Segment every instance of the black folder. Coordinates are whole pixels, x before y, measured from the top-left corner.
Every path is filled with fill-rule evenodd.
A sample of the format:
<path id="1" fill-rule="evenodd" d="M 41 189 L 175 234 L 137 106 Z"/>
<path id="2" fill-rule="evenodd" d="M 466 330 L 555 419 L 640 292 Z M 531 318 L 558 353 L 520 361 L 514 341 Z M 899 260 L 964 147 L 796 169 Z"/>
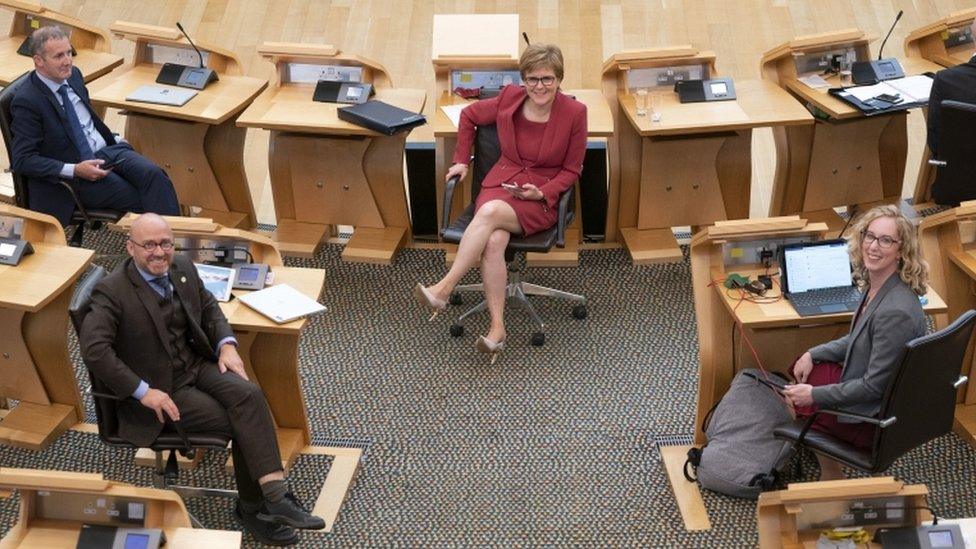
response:
<path id="1" fill-rule="evenodd" d="M 402 131 L 406 131 L 426 123 L 426 119 L 424 115 L 407 111 L 381 101 L 373 100 L 360 104 L 337 109 L 339 119 L 387 135 L 393 135 Z"/>

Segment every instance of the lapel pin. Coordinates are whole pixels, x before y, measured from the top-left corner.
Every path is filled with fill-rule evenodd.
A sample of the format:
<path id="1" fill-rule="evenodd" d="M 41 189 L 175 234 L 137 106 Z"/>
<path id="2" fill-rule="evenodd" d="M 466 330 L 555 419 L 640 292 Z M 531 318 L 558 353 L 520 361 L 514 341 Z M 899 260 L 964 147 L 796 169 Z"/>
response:
<path id="1" fill-rule="evenodd" d="M 186 279 L 187 280 L 185 276 L 184 276 L 180 278 L 180 282 L 182 283 L 186 283 Z"/>

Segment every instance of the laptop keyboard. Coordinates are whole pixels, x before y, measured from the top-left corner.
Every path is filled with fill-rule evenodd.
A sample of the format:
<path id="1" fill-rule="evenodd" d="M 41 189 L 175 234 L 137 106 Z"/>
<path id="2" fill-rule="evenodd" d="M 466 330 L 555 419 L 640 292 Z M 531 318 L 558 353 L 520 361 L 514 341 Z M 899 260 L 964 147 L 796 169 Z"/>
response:
<path id="1" fill-rule="evenodd" d="M 844 303 L 852 301 L 859 301 L 861 296 L 860 292 L 852 287 L 837 287 L 799 293 L 789 295 L 789 299 L 797 306 L 812 307 L 838 303 Z"/>

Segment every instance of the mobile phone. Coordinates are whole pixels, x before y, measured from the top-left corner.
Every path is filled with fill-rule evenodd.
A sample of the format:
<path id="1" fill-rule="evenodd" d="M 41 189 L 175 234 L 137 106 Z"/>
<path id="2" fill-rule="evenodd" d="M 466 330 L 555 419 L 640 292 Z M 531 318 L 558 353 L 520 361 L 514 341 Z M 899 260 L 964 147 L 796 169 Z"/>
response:
<path id="1" fill-rule="evenodd" d="M 502 183 L 501 186 L 505 188 L 512 189 L 518 189 L 522 188 L 518 184 L 514 183 Z"/>
<path id="2" fill-rule="evenodd" d="M 899 103 L 903 101 L 903 100 L 899 95 L 895 95 L 884 93 L 877 95 L 874 99 L 882 101 L 893 104 Z"/>
<path id="3" fill-rule="evenodd" d="M 103 170 L 106 170 L 114 168 L 122 164 L 126 160 L 120 158 L 113 161 L 106 161 L 98 167 Z"/>

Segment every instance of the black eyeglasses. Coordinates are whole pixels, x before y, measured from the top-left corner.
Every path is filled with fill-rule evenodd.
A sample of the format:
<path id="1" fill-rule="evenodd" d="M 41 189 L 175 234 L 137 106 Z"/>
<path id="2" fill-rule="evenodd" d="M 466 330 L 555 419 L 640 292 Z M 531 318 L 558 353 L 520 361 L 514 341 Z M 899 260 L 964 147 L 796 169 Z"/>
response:
<path id="1" fill-rule="evenodd" d="M 528 87 L 536 87 L 541 83 L 543 86 L 548 87 L 552 86 L 556 80 L 556 76 L 545 76 L 543 77 L 526 77 L 525 82 Z"/>
<path id="2" fill-rule="evenodd" d="M 130 242 L 144 249 L 148 252 L 154 252 L 158 248 L 164 251 L 171 251 L 175 246 L 174 242 L 168 240 L 164 240 L 160 242 L 150 241 L 142 243 L 137 242 L 129 238 L 129 242 Z"/>
<path id="3" fill-rule="evenodd" d="M 895 243 L 899 243 L 901 242 L 886 235 L 878 236 L 865 230 L 862 235 L 865 245 L 869 246 L 876 241 L 880 247 L 884 249 L 890 249 Z"/>

